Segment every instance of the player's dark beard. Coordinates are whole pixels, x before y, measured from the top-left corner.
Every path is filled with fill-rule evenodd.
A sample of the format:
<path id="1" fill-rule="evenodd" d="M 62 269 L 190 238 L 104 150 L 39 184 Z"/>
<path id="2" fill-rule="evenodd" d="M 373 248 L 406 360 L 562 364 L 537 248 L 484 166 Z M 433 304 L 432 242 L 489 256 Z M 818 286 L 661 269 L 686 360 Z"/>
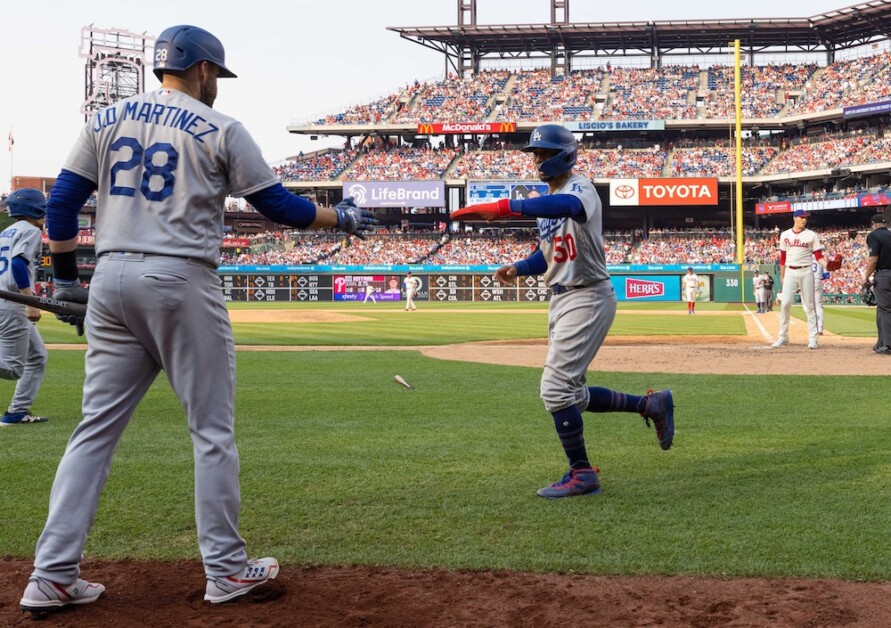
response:
<path id="1" fill-rule="evenodd" d="M 200 87 L 199 100 L 204 104 L 212 108 L 217 95 L 217 76 L 208 75 L 204 82 L 201 83 Z"/>

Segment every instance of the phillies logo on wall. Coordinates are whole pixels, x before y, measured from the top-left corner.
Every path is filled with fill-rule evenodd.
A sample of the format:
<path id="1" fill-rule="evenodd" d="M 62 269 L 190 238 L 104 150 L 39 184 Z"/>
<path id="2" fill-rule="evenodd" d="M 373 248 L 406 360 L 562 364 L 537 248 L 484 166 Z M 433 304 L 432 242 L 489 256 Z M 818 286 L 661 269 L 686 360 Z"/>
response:
<path id="1" fill-rule="evenodd" d="M 625 284 L 626 298 L 630 299 L 637 298 L 660 297 L 665 295 L 665 285 L 661 282 L 627 278 Z"/>
<path id="2" fill-rule="evenodd" d="M 717 178 L 654 178 L 652 179 L 614 179 L 610 181 L 610 205 L 615 206 L 624 206 L 706 205 L 718 205 Z"/>

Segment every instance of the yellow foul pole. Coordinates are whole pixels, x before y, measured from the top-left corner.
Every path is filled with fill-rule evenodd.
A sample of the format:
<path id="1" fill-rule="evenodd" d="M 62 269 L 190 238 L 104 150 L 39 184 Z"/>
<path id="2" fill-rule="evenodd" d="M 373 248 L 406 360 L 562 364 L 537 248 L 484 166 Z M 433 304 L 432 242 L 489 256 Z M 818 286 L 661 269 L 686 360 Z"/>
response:
<path id="1" fill-rule="evenodd" d="M 745 284 L 743 267 L 744 257 L 743 202 L 742 167 L 742 119 L 741 86 L 740 47 L 740 39 L 735 39 L 734 44 L 734 81 L 735 103 L 735 134 L 736 142 L 735 146 L 736 168 L 736 251 L 737 262 L 740 266 L 740 278 L 741 302 L 745 302 Z"/>

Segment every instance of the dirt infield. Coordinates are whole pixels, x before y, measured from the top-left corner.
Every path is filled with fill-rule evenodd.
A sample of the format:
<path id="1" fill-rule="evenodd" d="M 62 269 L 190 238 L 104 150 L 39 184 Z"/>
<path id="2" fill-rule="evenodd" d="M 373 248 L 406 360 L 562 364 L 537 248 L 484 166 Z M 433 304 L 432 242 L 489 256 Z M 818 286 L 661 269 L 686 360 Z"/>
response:
<path id="1" fill-rule="evenodd" d="M 891 583 L 857 583 L 831 580 L 584 576 L 571 574 L 523 574 L 503 572 L 421 571 L 366 567 L 310 567 L 284 565 L 277 581 L 234 603 L 216 606 L 204 603 L 201 563 L 157 563 L 87 560 L 83 565 L 83 576 L 106 584 L 107 594 L 95 604 L 51 615 L 43 624 L 50 626 L 199 626 L 220 625 L 261 626 L 562 626 L 660 626 L 885 627 L 891 617 Z M 768 348 L 778 329 L 777 313 L 745 314 L 747 335 L 727 337 L 616 337 L 608 339 L 592 366 L 595 371 L 746 374 L 891 374 L 891 358 L 872 354 L 873 339 L 845 339 L 829 333 L 821 337 L 818 351 L 807 350 L 805 323 L 792 319 L 790 345 L 776 350 Z M 547 351 L 544 341 L 521 342 L 492 342 L 436 347 L 406 347 L 434 358 L 541 367 Z M 32 625 L 32 617 L 18 612 L 18 602 L 31 568 L 30 560 L 6 557 L 0 575 L 0 626 Z M 238 347 L 243 350 L 391 350 L 395 348 L 333 347 Z M 315 323 L 332 313 L 281 312 L 276 319 L 298 322 L 309 313 Z M 246 320 L 248 314 L 233 311 L 233 320 Z M 729 314 L 704 312 L 696 316 Z M 358 318 L 340 314 L 338 320 Z"/>

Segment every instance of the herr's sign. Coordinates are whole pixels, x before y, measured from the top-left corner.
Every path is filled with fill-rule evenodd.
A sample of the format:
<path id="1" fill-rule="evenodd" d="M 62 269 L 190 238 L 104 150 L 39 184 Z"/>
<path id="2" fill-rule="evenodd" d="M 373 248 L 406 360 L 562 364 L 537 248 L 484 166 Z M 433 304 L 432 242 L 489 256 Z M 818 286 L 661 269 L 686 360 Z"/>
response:
<path id="1" fill-rule="evenodd" d="M 418 123 L 417 128 L 417 135 L 423 135 L 462 134 L 484 134 L 515 133 L 517 129 L 516 122 L 449 122 L 445 123 Z"/>
<path id="2" fill-rule="evenodd" d="M 610 206 L 633 206 L 718 205 L 718 178 L 642 178 L 640 179 L 611 179 L 610 184 Z"/>
<path id="3" fill-rule="evenodd" d="M 359 207 L 367 208 L 402 207 L 445 207 L 445 183 L 442 179 L 437 181 L 343 181 L 343 197 L 351 196 Z"/>

